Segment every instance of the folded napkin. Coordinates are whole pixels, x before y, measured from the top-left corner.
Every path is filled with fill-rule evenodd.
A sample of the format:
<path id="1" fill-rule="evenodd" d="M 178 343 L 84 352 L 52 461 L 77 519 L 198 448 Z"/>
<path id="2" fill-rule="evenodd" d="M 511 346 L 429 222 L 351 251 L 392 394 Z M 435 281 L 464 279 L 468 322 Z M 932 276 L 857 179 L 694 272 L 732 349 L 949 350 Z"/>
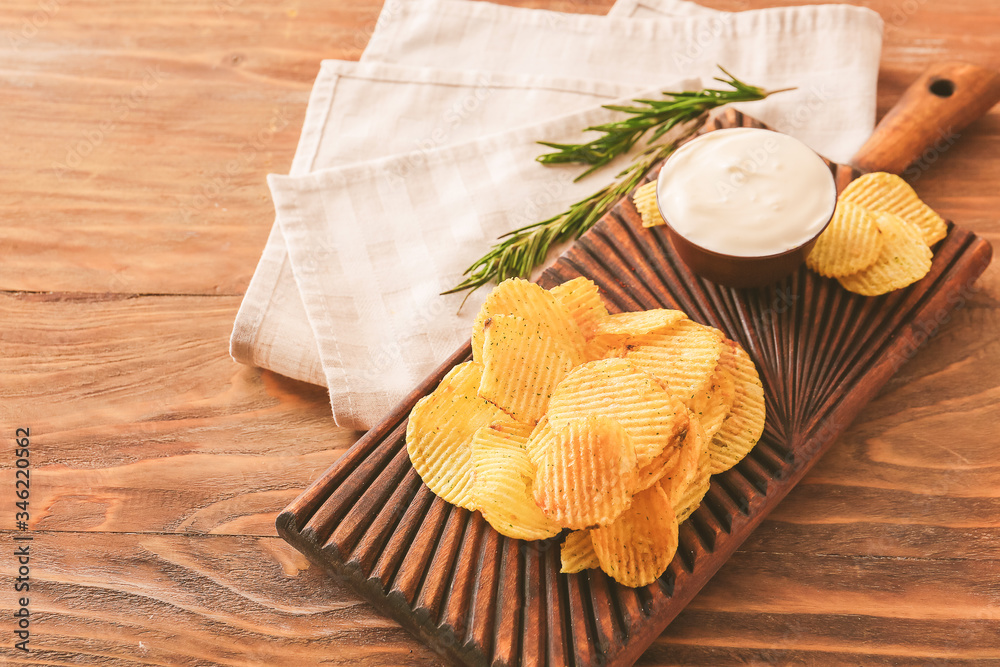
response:
<path id="1" fill-rule="evenodd" d="M 361 60 L 445 68 L 459 64 L 461 68 L 516 73 L 537 71 L 539 67 L 568 76 L 630 82 L 647 86 L 686 77 L 699 77 L 704 85 L 712 84 L 720 64 L 745 81 L 771 89 L 797 86 L 795 90 L 761 101 L 736 106 L 774 128 L 797 137 L 831 160 L 846 162 L 873 131 L 882 22 L 874 11 L 845 4 L 778 8 L 667 19 L 637 19 L 561 13 L 458 0 L 421 0 L 397 4 L 374 32 Z"/>
<path id="2" fill-rule="evenodd" d="M 409 155 L 392 156 L 298 177 L 273 175 L 268 179 L 298 287 L 316 337 L 337 424 L 366 427 L 380 419 L 436 366 L 468 339 L 476 312 L 489 290 L 478 290 L 460 310 L 465 294 L 440 295 L 461 280 L 463 270 L 501 233 L 556 214 L 610 181 L 621 164 L 613 164 L 591 177 L 575 183 L 578 166 L 546 167 L 533 159 L 538 153 L 537 140 L 565 142 L 578 135 L 580 128 L 612 121 L 617 113 L 598 107 L 467 142 L 423 152 L 417 162 Z M 642 93 L 656 95 L 656 88 Z"/>
<path id="3" fill-rule="evenodd" d="M 618 0 L 609 11 L 607 16 L 629 18 L 657 18 L 664 16 L 678 18 L 690 16 L 724 16 L 729 13 L 705 7 L 687 0 Z"/>
<path id="4" fill-rule="evenodd" d="M 396 153 L 409 156 L 400 169 L 407 170 L 419 162 L 424 151 L 480 137 L 561 113 L 607 103 L 637 90 L 635 85 L 529 74 L 510 74 L 408 67 L 388 64 L 323 61 L 311 95 L 300 140 L 289 174 L 294 176 Z M 276 222 L 238 313 L 231 341 L 231 352 L 236 361 L 266 368 L 299 380 L 323 385 L 327 384 L 316 341 L 293 274 L 281 228 Z M 470 264 L 485 248 L 466 258 Z"/>
<path id="5" fill-rule="evenodd" d="M 644 95 L 677 87 L 696 88 L 711 79 L 720 63 L 744 80 L 767 87 L 799 86 L 798 90 L 742 106 L 747 112 L 799 138 L 832 159 L 845 160 L 860 146 L 873 127 L 882 21 L 869 10 L 836 5 L 723 13 L 676 1 L 631 0 L 606 18 L 447 0 L 387 3 L 361 64 L 324 63 L 313 92 L 291 176 L 270 178 L 278 218 L 235 324 L 231 348 L 235 359 L 329 387 L 335 419 L 341 425 L 367 429 L 468 336 L 468 327 L 482 292 L 456 315 L 459 297 L 437 297 L 500 233 L 557 212 L 608 182 L 610 171 L 571 184 L 576 168 L 546 168 L 534 162 L 538 140 L 579 141 L 581 127 L 614 117 L 597 105 L 653 85 Z M 630 18 L 655 13 L 681 18 Z M 678 82 L 691 75 L 701 81 Z"/>

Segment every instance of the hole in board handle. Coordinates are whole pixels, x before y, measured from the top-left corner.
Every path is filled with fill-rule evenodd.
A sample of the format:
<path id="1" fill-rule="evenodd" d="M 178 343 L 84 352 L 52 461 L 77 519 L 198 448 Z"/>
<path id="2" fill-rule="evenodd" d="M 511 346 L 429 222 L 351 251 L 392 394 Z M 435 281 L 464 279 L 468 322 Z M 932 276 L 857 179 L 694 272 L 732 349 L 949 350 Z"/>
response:
<path id="1" fill-rule="evenodd" d="M 931 82 L 929 88 L 931 93 L 939 97 L 946 98 L 951 96 L 955 90 L 955 86 L 954 82 L 948 79 L 938 79 Z"/>

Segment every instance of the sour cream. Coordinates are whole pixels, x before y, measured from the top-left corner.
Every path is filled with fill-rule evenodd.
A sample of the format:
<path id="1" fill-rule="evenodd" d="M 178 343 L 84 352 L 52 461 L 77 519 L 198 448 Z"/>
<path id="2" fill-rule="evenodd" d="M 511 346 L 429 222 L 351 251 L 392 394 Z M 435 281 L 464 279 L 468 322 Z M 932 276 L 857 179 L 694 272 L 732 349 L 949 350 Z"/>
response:
<path id="1" fill-rule="evenodd" d="M 673 230 L 696 245 L 713 252 L 744 257 L 757 257 L 778 254 L 802 245 L 818 234 L 831 218 L 836 202 L 836 190 L 833 175 L 822 159 L 802 142 L 785 134 L 754 128 L 733 128 L 708 132 L 682 146 L 665 163 L 659 175 L 657 187 L 657 201 L 661 213 Z"/>

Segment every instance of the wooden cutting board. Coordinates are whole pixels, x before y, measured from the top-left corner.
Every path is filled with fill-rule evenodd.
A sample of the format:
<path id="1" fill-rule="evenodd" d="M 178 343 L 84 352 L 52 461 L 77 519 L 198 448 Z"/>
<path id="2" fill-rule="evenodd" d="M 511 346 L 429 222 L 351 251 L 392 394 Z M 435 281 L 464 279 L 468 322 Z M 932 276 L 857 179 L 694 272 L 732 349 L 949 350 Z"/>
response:
<path id="1" fill-rule="evenodd" d="M 571 575 L 559 574 L 559 538 L 529 543 L 500 536 L 479 515 L 441 501 L 424 486 L 409 463 L 404 440 L 408 412 L 456 364 L 470 358 L 470 345 L 464 346 L 281 513 L 276 524 L 281 536 L 453 662 L 473 665 L 631 665 L 827 449 L 864 406 L 964 300 L 993 254 L 988 242 L 949 223 L 949 235 L 936 246 L 931 273 L 911 287 L 876 298 L 859 297 L 804 269 L 768 289 L 740 290 L 722 287 L 693 276 L 676 256 L 662 228 L 643 229 L 631 201 L 623 200 L 549 269 L 539 281 L 546 288 L 581 275 L 595 281 L 612 312 L 663 307 L 684 309 L 693 319 L 720 328 L 749 352 L 761 372 L 769 410 L 763 438 L 742 463 L 715 477 L 703 503 L 681 527 L 677 556 L 657 582 L 640 590 L 622 587 L 597 569 Z M 731 109 L 716 116 L 704 129 L 763 125 Z M 830 163 L 840 188 L 861 173 L 857 169 Z M 896 140 L 897 133 L 878 133 L 862 157 Z M 916 84 L 929 91 L 933 78 Z M 878 168 L 873 157 L 864 166 Z"/>

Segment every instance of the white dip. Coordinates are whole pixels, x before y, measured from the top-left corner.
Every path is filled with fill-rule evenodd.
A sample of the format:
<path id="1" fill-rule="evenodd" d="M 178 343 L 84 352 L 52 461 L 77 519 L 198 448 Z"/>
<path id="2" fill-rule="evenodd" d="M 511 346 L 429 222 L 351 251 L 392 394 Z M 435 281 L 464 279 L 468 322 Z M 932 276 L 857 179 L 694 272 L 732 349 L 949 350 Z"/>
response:
<path id="1" fill-rule="evenodd" d="M 700 247 L 723 254 L 751 257 L 777 254 L 801 245 L 819 232 L 831 217 L 835 205 L 836 189 L 831 171 L 820 157 L 800 141 L 784 134 L 753 128 L 735 128 L 708 132 L 684 145 L 669 158 L 660 172 L 657 188 L 657 200 L 662 215 L 676 232 Z"/>

